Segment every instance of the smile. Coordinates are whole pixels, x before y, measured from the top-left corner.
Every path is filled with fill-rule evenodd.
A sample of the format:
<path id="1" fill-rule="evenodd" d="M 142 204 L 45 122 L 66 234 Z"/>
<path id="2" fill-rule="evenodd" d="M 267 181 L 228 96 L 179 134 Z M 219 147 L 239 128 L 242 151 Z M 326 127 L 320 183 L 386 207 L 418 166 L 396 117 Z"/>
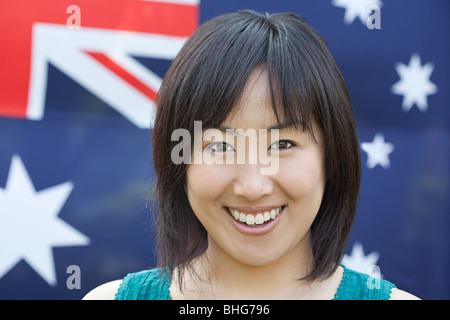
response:
<path id="1" fill-rule="evenodd" d="M 231 216 L 237 221 L 244 223 L 248 226 L 257 227 L 265 224 L 273 220 L 278 216 L 285 206 L 284 205 L 279 207 L 271 209 L 262 210 L 259 212 L 251 212 L 251 213 L 239 211 L 228 206 L 227 209 Z"/>

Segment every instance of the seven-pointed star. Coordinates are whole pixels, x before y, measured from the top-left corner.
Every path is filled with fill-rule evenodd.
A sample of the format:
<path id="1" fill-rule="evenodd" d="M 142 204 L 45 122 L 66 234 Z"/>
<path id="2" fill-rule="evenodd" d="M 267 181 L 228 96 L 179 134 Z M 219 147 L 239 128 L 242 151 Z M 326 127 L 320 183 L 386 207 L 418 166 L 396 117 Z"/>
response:
<path id="1" fill-rule="evenodd" d="M 421 112 L 424 112 L 428 110 L 427 96 L 437 92 L 438 88 L 435 84 L 430 81 L 430 76 L 434 69 L 434 65 L 429 62 L 422 66 L 420 57 L 418 54 L 414 54 L 410 57 L 409 66 L 402 63 L 396 63 L 396 70 L 400 78 L 400 80 L 393 85 L 391 89 L 392 93 L 400 95 L 403 95 L 402 109 L 406 112 L 410 110 L 415 103 Z"/>
<path id="2" fill-rule="evenodd" d="M 370 14 L 370 10 L 371 6 L 382 7 L 383 3 L 379 0 L 332 0 L 332 5 L 336 7 L 345 8 L 344 24 L 350 25 L 357 18 L 359 18 L 362 24 L 366 27 L 366 21 Z"/>
<path id="3" fill-rule="evenodd" d="M 365 255 L 363 247 L 361 243 L 355 242 L 352 248 L 351 254 L 349 255 L 345 254 L 342 260 L 342 264 L 346 266 L 346 267 L 355 271 L 372 275 L 373 275 L 375 270 L 379 273 L 379 269 L 376 267 L 379 257 L 379 253 L 375 251 Z M 381 277 L 381 273 L 376 276 Z"/>
<path id="4" fill-rule="evenodd" d="M 53 256 L 52 247 L 76 246 L 90 244 L 88 238 L 62 220 L 57 217 L 73 188 L 73 182 L 66 182 L 37 192 L 19 156 L 15 155 L 12 160 L 6 184 L 5 189 L 0 188 L 0 279 L 23 259 L 51 286 L 55 286 L 57 282 Z"/>
<path id="5" fill-rule="evenodd" d="M 367 165 L 369 169 L 371 169 L 378 165 L 384 168 L 388 168 L 390 165 L 389 155 L 394 149 L 394 145 L 391 143 L 386 143 L 382 134 L 378 133 L 375 136 L 372 142 L 366 142 L 361 144 L 362 150 L 366 152 L 368 156 L 367 161 Z"/>

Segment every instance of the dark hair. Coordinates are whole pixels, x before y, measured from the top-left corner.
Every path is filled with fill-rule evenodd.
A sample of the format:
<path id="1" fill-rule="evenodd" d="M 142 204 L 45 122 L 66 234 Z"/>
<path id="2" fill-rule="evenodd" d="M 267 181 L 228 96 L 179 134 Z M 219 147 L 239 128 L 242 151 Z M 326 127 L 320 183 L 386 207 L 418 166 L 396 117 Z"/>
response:
<path id="1" fill-rule="evenodd" d="M 311 227 L 311 242 L 314 261 L 313 268 L 304 279 L 311 280 L 328 278 L 336 269 L 345 251 L 358 200 L 361 173 L 359 148 L 350 96 L 343 78 L 324 40 L 303 18 L 291 13 L 262 14 L 248 10 L 222 15 L 202 24 L 188 40 L 172 63 L 162 83 L 159 94 L 156 117 L 152 135 L 153 159 L 157 181 L 155 192 L 158 211 L 158 266 L 172 269 L 175 265 L 182 270 L 190 266 L 190 262 L 207 249 L 207 232 L 198 220 L 190 206 L 184 187 L 187 163 L 173 164 L 170 152 L 177 142 L 171 141 L 172 131 L 181 128 L 187 129 L 193 137 L 194 121 L 201 120 L 203 129 L 219 126 L 235 107 L 241 96 L 250 74 L 258 67 L 265 68 L 268 74 L 272 106 L 278 121 L 284 124 L 292 124 L 312 134 L 312 120 L 316 121 L 323 133 L 325 158 L 326 182 L 325 190 L 319 211 Z"/>

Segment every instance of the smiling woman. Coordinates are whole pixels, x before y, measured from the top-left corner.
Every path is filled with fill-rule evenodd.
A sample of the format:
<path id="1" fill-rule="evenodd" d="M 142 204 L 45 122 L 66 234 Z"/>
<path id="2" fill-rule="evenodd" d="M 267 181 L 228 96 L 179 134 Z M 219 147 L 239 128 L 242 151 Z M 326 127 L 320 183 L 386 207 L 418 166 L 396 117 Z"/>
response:
<path id="1" fill-rule="evenodd" d="M 172 64 L 162 84 L 153 136 L 154 165 L 158 177 L 157 188 L 159 209 L 159 251 L 160 266 L 170 268 L 176 265 L 179 285 L 187 272 L 209 279 L 216 261 L 223 265 L 214 255 L 216 246 L 233 258 L 248 257 L 247 265 L 258 265 L 263 262 L 250 263 L 251 257 L 263 256 L 269 259 L 268 252 L 273 252 L 275 262 L 288 253 L 297 253 L 294 278 L 312 281 L 328 278 L 338 270 L 352 222 L 359 191 L 360 169 L 358 143 L 350 100 L 345 83 L 323 39 L 301 18 L 293 14 L 259 14 L 250 10 L 218 17 L 202 25 L 186 44 Z M 194 138 L 194 123 L 201 120 L 203 130 L 211 128 L 226 128 L 248 130 L 275 127 L 280 128 L 278 146 L 285 146 L 275 156 L 279 162 L 278 174 L 263 177 L 258 164 L 230 165 L 201 164 L 173 165 L 167 155 L 174 145 L 168 138 L 174 130 L 181 128 L 188 130 Z M 260 214 L 265 217 L 265 207 L 276 208 L 284 206 L 278 219 L 273 220 L 275 228 L 261 237 L 250 237 L 242 230 L 248 230 L 248 224 L 232 218 L 227 212 L 230 207 L 251 223 Z"/>
<path id="2" fill-rule="evenodd" d="M 384 279 L 377 288 L 367 287 L 368 277 L 340 266 L 356 209 L 361 175 L 358 142 L 350 98 L 344 81 L 323 39 L 304 19 L 293 14 L 261 14 L 247 10 L 221 16 L 203 24 L 187 42 L 173 62 L 162 83 L 152 140 L 154 165 L 157 179 L 156 196 L 158 207 L 158 268 L 130 274 L 123 281 L 113 282 L 94 290 L 87 298 L 95 298 L 104 295 L 121 299 L 386 299 L 394 297 L 408 297 L 400 291 L 391 295 L 395 286 Z M 180 146 L 172 138 L 175 130 L 183 130 L 190 137 L 182 141 L 191 151 L 188 158 L 203 159 L 204 153 L 230 161 L 174 161 L 172 151 Z M 260 172 L 267 164 L 265 157 L 278 164 L 276 170 L 267 174 Z M 204 139 L 208 130 L 216 130 L 214 138 Z M 201 148 L 191 148 L 197 139 L 203 139 Z M 195 122 L 201 122 L 202 130 L 195 133 Z M 246 132 L 255 132 L 250 139 L 242 138 Z M 260 129 L 270 129 L 268 136 Z M 255 151 L 264 146 L 264 153 Z"/>

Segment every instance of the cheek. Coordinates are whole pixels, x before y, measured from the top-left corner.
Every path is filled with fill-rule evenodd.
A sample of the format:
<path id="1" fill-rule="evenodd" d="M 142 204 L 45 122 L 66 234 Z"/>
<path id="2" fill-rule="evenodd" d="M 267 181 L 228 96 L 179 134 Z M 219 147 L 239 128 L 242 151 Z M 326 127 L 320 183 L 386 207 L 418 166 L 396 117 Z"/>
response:
<path id="1" fill-rule="evenodd" d="M 186 176 L 186 186 L 189 200 L 195 212 L 197 211 L 196 208 L 201 209 L 208 207 L 222 195 L 230 183 L 230 175 L 224 166 L 203 164 L 191 164 L 188 168 Z"/>
<path id="2" fill-rule="evenodd" d="M 191 164 L 188 168 L 186 176 L 186 185 L 188 200 L 197 218 L 209 234 L 216 234 L 222 227 L 222 223 L 220 223 L 223 202 L 223 196 L 231 182 L 230 173 L 227 174 L 226 169 L 219 165 L 195 164 Z"/>
<path id="3" fill-rule="evenodd" d="M 314 157 L 310 159 L 291 159 L 280 165 L 280 170 L 278 176 L 278 180 L 280 185 L 289 196 L 292 199 L 296 202 L 306 205 L 306 204 L 320 206 L 325 186 L 325 173 L 320 158 Z"/>

